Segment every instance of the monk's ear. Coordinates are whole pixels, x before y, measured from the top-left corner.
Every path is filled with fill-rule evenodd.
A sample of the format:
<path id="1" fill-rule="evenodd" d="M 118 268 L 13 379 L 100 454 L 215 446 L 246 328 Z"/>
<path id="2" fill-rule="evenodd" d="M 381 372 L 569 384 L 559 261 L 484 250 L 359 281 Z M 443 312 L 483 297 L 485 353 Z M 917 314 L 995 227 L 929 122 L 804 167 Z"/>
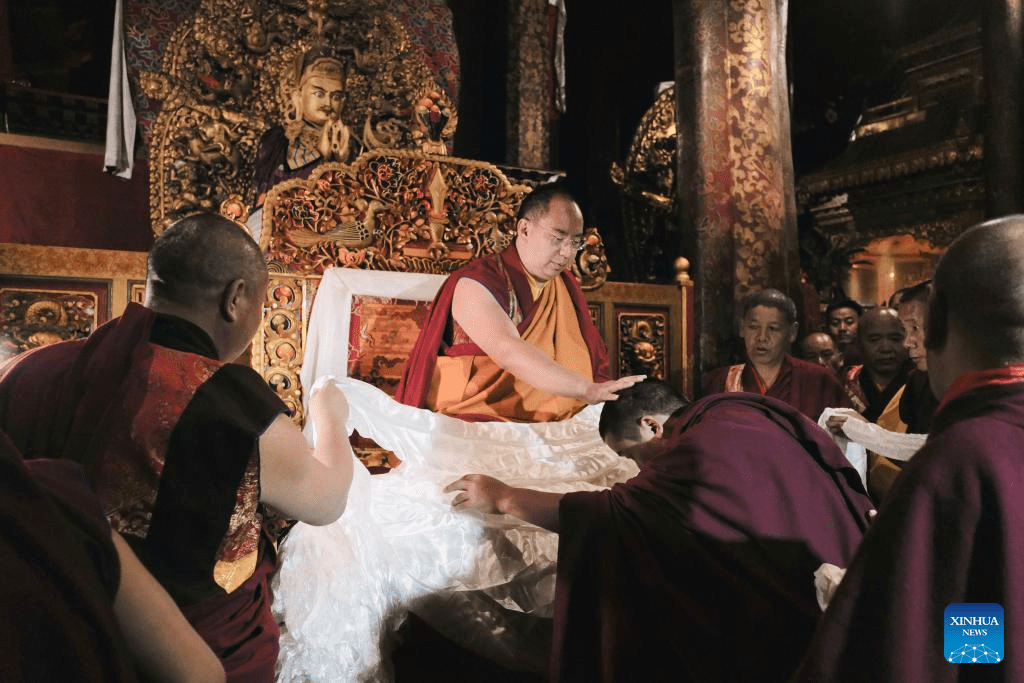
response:
<path id="1" fill-rule="evenodd" d="M 663 434 L 663 427 L 661 422 L 654 417 L 649 415 L 643 415 L 639 421 L 641 430 L 651 434 L 653 438 L 661 438 Z"/>
<path id="2" fill-rule="evenodd" d="M 524 217 L 519 219 L 516 224 L 516 231 L 517 235 L 522 236 L 526 235 L 526 227 L 529 222 L 529 219 Z"/>
<path id="3" fill-rule="evenodd" d="M 222 292 L 219 304 L 219 312 L 222 318 L 229 322 L 234 322 L 241 317 L 242 309 L 246 292 L 246 284 L 244 278 L 237 278 L 226 285 Z"/>
<path id="4" fill-rule="evenodd" d="M 793 322 L 790 327 L 789 342 L 790 344 L 795 343 L 798 335 L 799 326 L 799 322 Z"/>

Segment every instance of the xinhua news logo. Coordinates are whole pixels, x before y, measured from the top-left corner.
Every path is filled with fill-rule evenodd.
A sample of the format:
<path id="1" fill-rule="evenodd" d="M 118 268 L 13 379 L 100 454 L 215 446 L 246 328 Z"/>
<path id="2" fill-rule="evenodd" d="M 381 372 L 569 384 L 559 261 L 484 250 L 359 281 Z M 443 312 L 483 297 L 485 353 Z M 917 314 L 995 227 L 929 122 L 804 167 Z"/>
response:
<path id="1" fill-rule="evenodd" d="M 947 661 L 953 663 L 1000 663 L 1005 655 L 1004 646 L 1004 611 L 1000 605 L 993 603 L 955 603 L 947 606 L 944 615 L 944 656 Z"/>

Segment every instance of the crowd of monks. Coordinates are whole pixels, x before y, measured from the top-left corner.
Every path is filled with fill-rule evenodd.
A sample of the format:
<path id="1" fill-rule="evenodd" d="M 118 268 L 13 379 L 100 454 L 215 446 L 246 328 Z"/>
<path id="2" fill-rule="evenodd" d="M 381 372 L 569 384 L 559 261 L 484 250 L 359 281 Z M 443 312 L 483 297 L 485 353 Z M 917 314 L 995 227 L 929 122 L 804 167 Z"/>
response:
<path id="1" fill-rule="evenodd" d="M 609 378 L 608 355 L 569 267 L 582 242 L 583 214 L 563 186 L 542 185 L 521 203 L 512 245 L 453 272 L 438 294 L 394 398 L 402 403 L 466 420 L 548 421 L 569 418 L 589 404 L 604 403 L 598 431 L 610 449 L 637 462 L 640 474 L 607 490 L 556 494 L 511 486 L 480 472 L 459 477 L 445 488 L 457 513 L 510 515 L 560 534 L 549 678 L 558 681 L 1024 681 L 1024 499 L 1020 495 L 1024 461 L 1024 216 L 995 220 L 969 229 L 943 254 L 932 280 L 899 292 L 890 303 L 868 308 L 848 299 L 828 305 L 822 330 L 801 337 L 795 304 L 783 292 L 771 288 L 749 295 L 737 312 L 746 361 L 706 373 L 696 403 L 653 377 Z M 0 366 L 0 438 L 3 605 L 19 605 L 18 620 L 4 619 L 4 680 L 274 681 L 279 632 L 270 610 L 270 582 L 291 521 L 328 525 L 344 513 L 352 472 L 345 396 L 329 383 L 311 395 L 309 412 L 318 437 L 311 448 L 259 374 L 231 361 L 241 354 L 259 326 L 267 273 L 262 254 L 247 232 L 220 216 L 200 215 L 180 220 L 160 235 L 150 253 L 146 300 L 84 339 L 36 349 Z M 964 663 L 945 650 L 946 608 L 964 604 L 998 604 L 1005 612 L 1005 646 L 996 663 Z M 866 484 L 832 437 L 851 420 L 866 420 L 890 432 L 928 434 L 924 447 L 905 466 L 872 455 Z M 853 408 L 823 430 L 816 421 L 827 408 Z M 828 566 L 839 570 L 838 587 L 821 579 Z M 433 681 L 425 667 L 403 677 Z"/>

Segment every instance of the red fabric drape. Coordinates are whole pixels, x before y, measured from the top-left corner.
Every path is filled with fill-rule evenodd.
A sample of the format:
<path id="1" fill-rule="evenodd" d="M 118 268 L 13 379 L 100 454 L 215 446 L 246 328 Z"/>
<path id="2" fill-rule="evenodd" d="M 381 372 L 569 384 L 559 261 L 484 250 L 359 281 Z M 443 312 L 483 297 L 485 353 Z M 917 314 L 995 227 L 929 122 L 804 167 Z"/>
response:
<path id="1" fill-rule="evenodd" d="M 102 154 L 0 145 L 0 211 L 0 242 L 66 247 L 90 248 L 147 252 L 153 240 L 148 213 L 148 165 L 143 161 L 136 165 L 132 179 L 127 181 L 104 174 Z"/>

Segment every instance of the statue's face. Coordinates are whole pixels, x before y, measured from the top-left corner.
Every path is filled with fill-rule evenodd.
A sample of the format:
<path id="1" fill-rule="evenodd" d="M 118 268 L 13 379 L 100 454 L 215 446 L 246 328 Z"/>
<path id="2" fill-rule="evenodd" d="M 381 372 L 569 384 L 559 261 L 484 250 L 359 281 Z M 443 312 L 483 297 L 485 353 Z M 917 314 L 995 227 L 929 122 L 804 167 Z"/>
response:
<path id="1" fill-rule="evenodd" d="M 343 95 L 343 85 L 340 79 L 324 75 L 315 75 L 306 79 L 300 91 L 300 101 L 303 120 L 314 126 L 321 127 L 329 120 L 336 120 L 340 118 Z"/>

